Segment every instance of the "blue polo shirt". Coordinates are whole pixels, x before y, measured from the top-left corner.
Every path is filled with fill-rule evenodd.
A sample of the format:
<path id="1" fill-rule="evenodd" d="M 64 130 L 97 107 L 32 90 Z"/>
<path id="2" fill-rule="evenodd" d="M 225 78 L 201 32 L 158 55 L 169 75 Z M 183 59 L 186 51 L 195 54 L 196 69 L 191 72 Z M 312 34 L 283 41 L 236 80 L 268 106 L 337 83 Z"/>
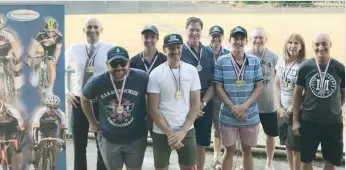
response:
<path id="1" fill-rule="evenodd" d="M 190 52 L 186 44 L 183 45 L 182 54 L 181 60 L 196 67 L 197 67 L 198 63 L 198 60 L 194 57 L 193 52 L 200 60 L 200 62 L 202 67 L 202 71 L 198 72 L 199 74 L 200 81 L 201 85 L 201 93 L 204 93 L 213 82 L 214 66 L 215 63 L 212 51 L 208 48 L 210 47 L 205 46 L 200 43 L 200 49 L 198 54 L 192 47 Z M 200 56 L 200 52 L 201 54 L 201 59 Z"/>
<path id="2" fill-rule="evenodd" d="M 236 84 L 237 76 L 235 72 L 231 58 L 231 53 L 226 55 L 222 56 L 216 61 L 215 67 L 214 82 L 221 82 L 224 86 L 224 90 L 234 104 L 243 104 L 248 100 L 255 88 L 255 83 L 263 80 L 263 77 L 260 65 L 260 60 L 256 56 L 252 55 L 245 55 L 245 68 L 244 78 L 246 85 L 238 87 Z M 248 117 L 247 121 L 241 121 L 235 118 L 230 108 L 229 108 L 222 102 L 220 113 L 220 123 L 224 125 L 241 127 L 242 126 L 255 126 L 260 122 L 258 109 L 257 107 L 257 103 L 253 103 L 246 111 L 248 113 Z"/>

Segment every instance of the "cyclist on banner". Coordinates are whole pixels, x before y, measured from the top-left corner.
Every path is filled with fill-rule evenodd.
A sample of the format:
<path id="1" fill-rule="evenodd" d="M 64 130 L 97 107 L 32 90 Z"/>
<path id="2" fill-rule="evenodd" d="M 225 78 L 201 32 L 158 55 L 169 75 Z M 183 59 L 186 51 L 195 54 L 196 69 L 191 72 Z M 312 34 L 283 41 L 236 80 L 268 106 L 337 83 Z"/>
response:
<path id="1" fill-rule="evenodd" d="M 44 59 L 47 64 L 48 72 L 48 77 L 49 87 L 47 88 L 47 92 L 51 94 L 53 94 L 53 89 L 55 81 L 56 75 L 56 64 L 58 63 L 59 57 L 61 53 L 62 43 L 63 37 L 59 30 L 58 29 L 58 24 L 57 20 L 51 17 L 45 20 L 44 28 L 36 35 L 36 36 L 32 43 L 32 45 L 29 50 L 29 60 L 33 59 L 32 58 L 32 57 L 36 57 L 35 54 L 37 51 L 40 45 L 43 47 L 44 52 L 44 56 L 48 57 Z M 33 79 L 37 79 L 37 74 L 35 71 L 33 74 Z M 36 86 L 36 83 L 34 83 L 33 86 Z"/>
<path id="2" fill-rule="evenodd" d="M 17 97 L 18 93 L 17 93 L 22 84 L 20 80 L 21 80 L 20 76 L 21 64 L 19 63 L 21 54 L 21 49 L 20 45 L 19 40 L 17 40 L 15 35 L 13 31 L 8 28 L 5 28 L 6 23 L 6 19 L 1 13 L 0 16 L 0 65 L 1 69 L 0 74 L 2 80 L 0 83 L 0 85 L 8 90 L 6 93 L 7 93 L 8 97 L 12 99 Z M 8 80 L 2 77 L 6 77 L 9 76 L 11 80 Z M 6 88 L 6 83 L 10 87 Z M 10 95 L 10 93 L 11 93 L 17 96 Z"/>
<path id="3" fill-rule="evenodd" d="M 59 138 L 65 141 L 65 113 L 59 109 L 60 103 L 60 98 L 55 95 L 49 95 L 44 101 L 45 106 L 39 109 L 34 115 L 33 124 L 33 128 L 34 148 L 34 161 L 32 166 L 31 164 L 31 170 L 37 169 L 44 143 L 45 142 L 39 142 L 38 137 L 38 132 L 40 132 L 40 139 L 45 138 Z M 54 147 L 52 155 L 53 166 L 53 170 L 55 170 L 56 164 L 56 141 L 53 141 Z M 62 147 L 65 148 L 65 144 L 62 144 Z"/>
<path id="4" fill-rule="evenodd" d="M 21 153 L 21 146 L 23 142 L 26 133 L 25 128 L 23 116 L 21 114 L 14 106 L 7 104 L 1 100 L 0 101 L 0 140 L 14 140 L 15 142 L 9 144 L 9 148 L 8 148 L 12 154 L 11 153 L 11 158 L 7 158 L 12 162 L 14 166 L 12 168 L 13 170 L 17 169 L 17 170 L 21 169 L 22 164 Z M 2 159 L 2 155 L 0 154 L 0 161 Z M 1 149 L 3 148 L 0 148 L 0 152 L 1 153 Z"/>

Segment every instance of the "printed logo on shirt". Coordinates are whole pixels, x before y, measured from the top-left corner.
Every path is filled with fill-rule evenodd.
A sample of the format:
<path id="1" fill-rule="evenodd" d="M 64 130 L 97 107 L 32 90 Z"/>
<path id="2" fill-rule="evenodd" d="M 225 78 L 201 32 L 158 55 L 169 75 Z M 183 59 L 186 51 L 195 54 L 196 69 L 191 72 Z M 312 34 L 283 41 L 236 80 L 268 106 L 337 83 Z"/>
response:
<path id="1" fill-rule="evenodd" d="M 327 98 L 331 96 L 334 92 L 336 90 L 337 84 L 335 79 L 334 78 L 334 77 L 327 73 L 326 77 L 325 75 L 325 80 L 322 87 L 320 76 L 320 75 L 321 74 L 317 73 L 310 79 L 309 84 L 309 86 L 312 92 L 316 97 L 323 98 Z"/>
<path id="2" fill-rule="evenodd" d="M 106 104 L 106 108 L 108 115 L 108 117 L 107 118 L 110 124 L 117 127 L 125 127 L 131 124 L 132 123 L 134 118 L 133 117 L 131 113 L 132 112 L 134 107 L 134 103 L 131 103 L 131 101 L 127 99 L 122 99 L 122 105 L 124 109 L 123 113 L 119 113 L 117 112 L 118 102 L 117 100 L 111 100 L 107 106 Z"/>
<path id="3" fill-rule="evenodd" d="M 270 77 L 270 73 L 271 69 L 274 69 L 274 65 L 270 62 L 266 62 L 265 60 L 261 60 L 260 64 L 261 64 L 262 71 L 263 77 L 263 82 L 264 84 L 268 84 L 271 81 L 269 75 Z"/>

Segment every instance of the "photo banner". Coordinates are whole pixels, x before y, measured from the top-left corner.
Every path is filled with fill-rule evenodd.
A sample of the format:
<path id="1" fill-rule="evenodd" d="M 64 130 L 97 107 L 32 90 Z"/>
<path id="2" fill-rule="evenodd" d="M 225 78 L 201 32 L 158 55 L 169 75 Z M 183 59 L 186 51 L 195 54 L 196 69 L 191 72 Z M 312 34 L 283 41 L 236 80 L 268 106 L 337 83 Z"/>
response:
<path id="1" fill-rule="evenodd" d="M 21 162 L 24 169 L 31 165 L 31 155 L 33 151 L 32 147 L 35 142 L 31 130 L 34 127 L 41 128 L 39 138 L 55 137 L 59 139 L 60 131 L 58 130 L 50 136 L 52 130 L 43 129 L 39 122 L 48 117 L 52 117 L 56 118 L 57 130 L 61 125 L 61 120 L 66 119 L 65 110 L 65 89 L 64 56 L 65 24 L 64 16 L 65 14 L 64 5 L 0 5 L 0 78 L 0 100 L 4 102 L 7 107 L 13 109 L 18 115 L 9 115 L 24 121 L 18 121 L 19 126 L 24 126 L 27 131 L 22 147 L 22 151 L 24 158 Z M 66 151 L 57 149 L 57 157 L 56 170 L 66 170 Z M 41 155 L 42 158 L 47 155 Z M 52 162 L 53 166 L 56 164 Z"/>

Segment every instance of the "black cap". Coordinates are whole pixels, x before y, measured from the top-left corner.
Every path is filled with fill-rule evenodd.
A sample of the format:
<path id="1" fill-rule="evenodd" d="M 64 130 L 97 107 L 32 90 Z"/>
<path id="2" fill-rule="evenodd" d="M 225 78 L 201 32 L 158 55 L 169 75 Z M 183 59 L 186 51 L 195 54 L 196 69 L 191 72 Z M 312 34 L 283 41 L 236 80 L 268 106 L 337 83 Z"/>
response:
<path id="1" fill-rule="evenodd" d="M 216 26 L 212 26 L 209 30 L 209 35 L 216 35 L 216 34 L 220 35 L 224 35 L 224 31 L 222 27 L 215 25 Z"/>
<path id="2" fill-rule="evenodd" d="M 159 35 L 159 32 L 156 26 L 152 25 L 146 25 L 143 29 L 141 33 L 142 34 L 143 34 L 148 31 L 154 32 L 156 35 Z"/>
<path id="3" fill-rule="evenodd" d="M 230 36 L 233 37 L 237 34 L 241 34 L 242 35 L 246 38 L 247 38 L 247 33 L 246 29 L 240 26 L 238 26 L 234 28 L 231 30 L 231 32 Z"/>
<path id="4" fill-rule="evenodd" d="M 128 52 L 125 48 L 118 46 L 116 46 L 112 48 L 107 52 L 107 62 L 110 62 L 116 59 L 123 59 L 127 61 L 129 60 L 129 56 Z"/>
<path id="5" fill-rule="evenodd" d="M 177 44 L 183 44 L 183 40 L 181 36 L 182 35 L 176 34 L 169 34 L 165 36 L 164 39 L 163 47 L 166 47 L 170 45 Z"/>

